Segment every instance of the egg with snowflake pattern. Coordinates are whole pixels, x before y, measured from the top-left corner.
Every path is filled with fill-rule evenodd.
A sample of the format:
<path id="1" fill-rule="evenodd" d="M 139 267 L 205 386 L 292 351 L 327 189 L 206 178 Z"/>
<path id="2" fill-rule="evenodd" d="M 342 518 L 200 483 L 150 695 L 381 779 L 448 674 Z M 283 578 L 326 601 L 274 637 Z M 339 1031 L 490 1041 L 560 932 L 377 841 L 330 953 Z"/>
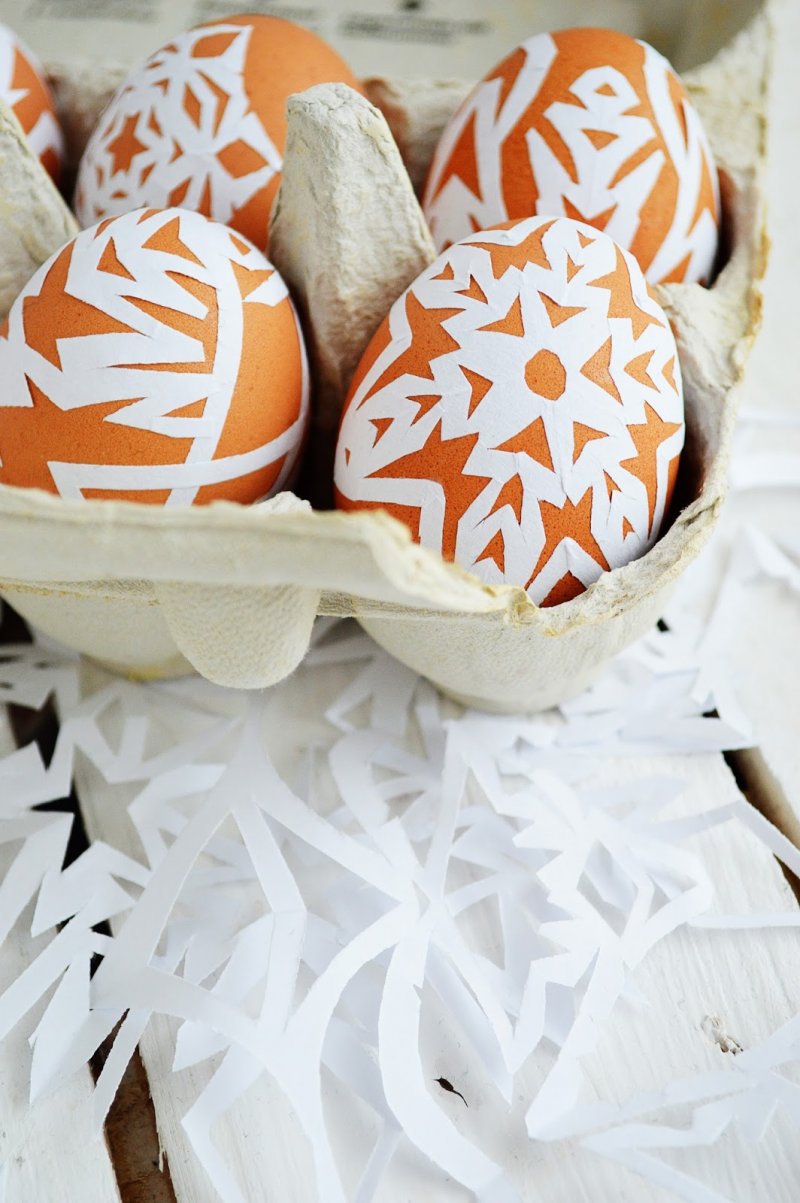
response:
<path id="1" fill-rule="evenodd" d="M 34 55 L 7 26 L 0 24 L 0 96 L 13 111 L 19 121 L 33 151 L 55 182 L 59 181 L 64 155 L 64 137 L 57 117 L 53 96 Z"/>
<path id="2" fill-rule="evenodd" d="M 698 114 L 682 84 L 666 59 L 648 44 L 607 29 L 578 28 L 533 36 L 511 53 L 474 90 L 448 123 L 435 152 L 422 203 L 439 250 L 478 229 L 536 214 L 562 215 L 585 221 L 603 231 L 635 256 L 650 283 L 710 281 L 717 253 L 720 216 L 718 177 L 711 150 Z"/>
<path id="3" fill-rule="evenodd" d="M 536 217 L 474 234 L 450 248 L 399 297 L 367 348 L 353 381 L 342 417 L 335 460 L 336 505 L 345 510 L 382 508 L 408 526 L 415 540 L 470 570 L 487 583 L 522 585 L 533 602 L 548 607 L 573 599 L 602 574 L 644 554 L 657 539 L 670 507 L 684 436 L 682 384 L 675 339 L 634 258 L 597 229 L 567 218 Z"/>
<path id="4" fill-rule="evenodd" d="M 84 230 L 39 269 L 17 299 L 0 331 L 0 483 L 44 489 L 74 500 L 127 500 L 167 506 L 207 503 L 219 499 L 249 504 L 272 495 L 291 482 L 301 453 L 308 417 L 308 373 L 300 328 L 284 282 L 262 253 L 235 231 L 188 210 L 138 210 Z"/>
<path id="5" fill-rule="evenodd" d="M 160 207 L 178 206 L 193 209 L 235 228 L 264 250 L 267 242 L 269 214 L 278 188 L 287 126 L 285 107 L 288 96 L 320 83 L 337 82 L 360 87 L 341 57 L 315 34 L 285 19 L 252 14 L 230 17 L 191 29 L 161 48 L 127 78 L 102 115 L 81 159 L 75 194 L 75 211 L 83 225 L 145 205 Z"/>

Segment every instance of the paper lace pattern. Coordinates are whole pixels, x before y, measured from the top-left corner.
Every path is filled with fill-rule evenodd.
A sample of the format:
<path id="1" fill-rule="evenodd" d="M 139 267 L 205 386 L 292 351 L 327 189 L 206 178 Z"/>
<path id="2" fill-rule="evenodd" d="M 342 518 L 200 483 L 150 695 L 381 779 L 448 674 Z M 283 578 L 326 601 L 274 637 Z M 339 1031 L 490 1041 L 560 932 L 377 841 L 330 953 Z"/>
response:
<path id="1" fill-rule="evenodd" d="M 487 582 L 522 584 L 536 604 L 552 605 L 572 598 L 606 571 L 641 555 L 655 542 L 670 500 L 684 437 L 681 377 L 673 336 L 634 259 L 593 228 L 569 219 L 530 218 L 511 227 L 475 234 L 445 252 L 398 300 L 364 356 L 347 404 L 337 448 L 335 480 L 339 502 L 344 508 L 383 506 L 409 526 L 418 541 L 470 569 Z"/>
<path id="2" fill-rule="evenodd" d="M 89 142 L 81 162 L 74 204 L 79 221 L 86 226 L 105 216 L 119 214 L 142 205 L 187 207 L 238 229 L 263 248 L 266 244 L 269 209 L 278 185 L 282 157 L 251 102 L 249 83 L 260 67 L 248 57 L 253 25 L 221 22 L 184 33 L 155 54 L 125 82 L 112 101 Z"/>
<path id="3" fill-rule="evenodd" d="M 5 25 L 0 24 L 0 96 L 14 111 L 33 150 L 53 178 L 58 180 L 64 153 L 64 139 L 55 112 L 52 98 L 43 81 L 38 64 L 28 51 Z"/>
<path id="4" fill-rule="evenodd" d="M 483 1203 L 519 1203 L 527 1164 L 580 1162 L 582 1175 L 607 1157 L 695 1203 L 729 1198 L 670 1163 L 670 1149 L 715 1147 L 732 1128 L 768 1143 L 771 1123 L 799 1123 L 782 1067 L 800 1059 L 800 1020 L 733 1057 L 715 1050 L 707 1071 L 613 1099 L 596 1097 L 582 1066 L 611 1035 L 620 1009 L 624 1032 L 652 1040 L 643 971 L 656 946 L 687 924 L 699 929 L 797 925 L 796 909 L 777 915 L 725 915 L 699 845 L 722 824 L 746 824 L 792 866 L 800 857 L 735 791 L 683 806 L 685 782 L 664 757 L 746 745 L 749 735 L 734 707 L 701 684 L 702 658 L 690 632 L 656 632 L 614 662 L 595 687 L 561 710 L 538 718 L 485 716 L 455 707 L 349 625 L 320 622 L 311 654 L 292 679 L 263 694 L 219 690 L 201 681 L 139 686 L 115 677 L 81 695 L 77 659 L 42 646 L 4 648 L 0 677 L 5 700 L 36 708 L 53 694 L 61 715 L 60 737 L 47 767 L 33 744 L 0 759 L 3 936 L 35 899 L 31 929 L 51 938 L 0 1000 L 0 1038 L 43 999 L 32 1041 L 31 1097 L 57 1089 L 119 1025 L 94 1096 L 98 1130 L 132 1052 L 151 1024 L 183 1078 L 185 1135 L 209 1182 L 208 1199 L 253 1203 L 267 1184 L 245 1180 L 248 1158 L 234 1165 L 221 1138 L 229 1114 L 245 1116 L 249 1140 L 284 1140 L 298 1198 L 334 1203 L 456 1194 Z M 102 811 L 118 833 L 116 846 L 101 840 L 64 868 L 71 817 L 36 808 L 67 793 L 77 752 L 103 786 Z"/>
<path id="5" fill-rule="evenodd" d="M 610 31 L 576 29 L 530 37 L 476 88 L 448 125 L 435 153 L 424 196 L 424 208 L 439 249 L 479 229 L 532 214 L 569 216 L 592 223 L 634 254 L 651 283 L 708 281 L 716 253 L 719 215 L 718 181 L 712 155 L 698 116 L 670 64 L 649 45 Z"/>
<path id="6" fill-rule="evenodd" d="M 308 414 L 308 380 L 302 336 L 284 281 L 260 251 L 230 229 L 184 209 L 130 213 L 83 232 L 39 269 L 16 301 L 0 334 L 0 377 L 3 381 L 0 432 L 0 481 L 44 488 L 72 498 L 121 498 L 167 504 L 202 503 L 221 497 L 249 503 L 278 491 L 292 478 Z"/>

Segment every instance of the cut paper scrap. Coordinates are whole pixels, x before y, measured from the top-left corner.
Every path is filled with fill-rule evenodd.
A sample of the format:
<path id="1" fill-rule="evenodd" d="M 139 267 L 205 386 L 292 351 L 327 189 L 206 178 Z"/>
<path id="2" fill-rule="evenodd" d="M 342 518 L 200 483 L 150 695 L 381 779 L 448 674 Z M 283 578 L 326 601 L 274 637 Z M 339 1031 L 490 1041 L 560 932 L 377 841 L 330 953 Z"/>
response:
<path id="1" fill-rule="evenodd" d="M 99 1129 L 134 1047 L 157 1022 L 160 1039 L 172 1040 L 174 1070 L 207 1067 L 184 1119 L 184 1131 L 219 1200 L 250 1203 L 247 1188 L 218 1138 L 221 1122 L 268 1083 L 271 1104 L 291 1113 L 310 1186 L 325 1203 L 379 1198 L 402 1164 L 439 1190 L 448 1178 L 481 1203 L 512 1203 L 524 1188 L 507 1157 L 510 1140 L 524 1166 L 527 1144 L 601 1138 L 585 1126 L 586 1062 L 602 1045 L 604 1028 L 625 1006 L 642 1005 L 636 972 L 674 932 L 797 924 L 796 911 L 738 915 L 719 905 L 698 842 L 724 824 L 747 824 L 761 842 L 790 862 L 786 841 L 732 792 L 685 811 L 683 780 L 666 770 L 665 753 L 710 753 L 745 743 L 748 735 L 711 688 L 697 688 L 696 627 L 656 632 L 614 662 L 595 687 L 558 712 L 532 718 L 490 716 L 457 708 L 347 624 L 322 622 L 307 661 L 289 681 L 262 696 L 221 690 L 199 680 L 145 686 L 103 676 L 81 692 L 79 662 L 48 647 L 10 647 L 0 659 L 0 686 L 6 699 L 36 706 L 57 695 L 62 728 L 48 767 L 32 746 L 0 760 L 2 832 L 16 856 L 0 897 L 12 922 L 35 897 L 34 926 L 53 938 L 0 1001 L 0 1034 L 43 1001 L 32 1054 L 32 1097 L 55 1091 L 120 1023 L 94 1095 Z M 69 819 L 34 808 L 67 793 L 78 752 L 79 784 L 90 819 L 93 789 L 124 843 L 97 841 L 70 866 L 63 867 Z M 362 1115 L 342 1161 L 341 1132 L 326 1101 L 334 1081 L 341 1113 Z M 435 1082 L 462 1065 L 458 1108 Z M 632 1158 L 630 1167 L 658 1181 L 659 1168 Z M 621 1121 L 611 1107 L 599 1133 L 613 1133 Z M 604 762 L 616 765 L 608 782 L 597 771 Z M 109 921 L 111 937 L 94 930 Z"/>

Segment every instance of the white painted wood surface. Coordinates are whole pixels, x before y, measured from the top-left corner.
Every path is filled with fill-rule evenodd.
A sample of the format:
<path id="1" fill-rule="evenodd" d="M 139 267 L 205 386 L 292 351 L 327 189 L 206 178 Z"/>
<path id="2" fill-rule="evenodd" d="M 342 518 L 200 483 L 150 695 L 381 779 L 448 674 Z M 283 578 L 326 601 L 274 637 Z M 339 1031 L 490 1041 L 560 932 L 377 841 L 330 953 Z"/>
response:
<path id="1" fill-rule="evenodd" d="M 635 1009 L 623 1001 L 612 1015 L 596 1051 L 586 1056 L 584 1099 L 621 1101 L 640 1091 L 659 1089 L 677 1077 L 729 1068 L 729 1058 L 710 1033 L 714 1022 L 745 1048 L 758 1043 L 796 1013 L 800 947 L 796 930 L 710 931 L 683 929 L 665 939 L 648 955 L 636 977 L 645 1005 Z M 507 1168 L 524 1199 L 545 1198 L 551 1203 L 667 1203 L 676 1196 L 571 1142 L 530 1143 L 524 1128 L 524 1110 L 553 1057 L 543 1047 L 525 1068 L 510 1112 L 475 1062 L 470 1062 L 446 1022 L 422 1037 L 431 1080 L 445 1075 L 471 1099 L 468 1110 L 455 1095 L 438 1098 L 457 1128 Z M 214 1131 L 214 1142 L 233 1171 L 246 1203 L 260 1203 L 261 1199 L 313 1203 L 317 1196 L 305 1142 L 279 1090 L 262 1080 Z M 735 1203 L 795 1203 L 800 1175 L 800 1148 L 790 1124 L 779 1117 L 759 1145 L 727 1135 L 718 1147 L 674 1155 L 671 1160 Z M 715 885 L 718 909 L 735 914 L 796 914 L 796 902 L 774 858 L 742 825 L 729 823 L 693 838 Z M 200 1203 L 213 1198 L 205 1175 L 188 1147 L 180 1119 L 210 1076 L 204 1065 L 171 1074 L 172 1021 L 155 1020 L 146 1032 L 140 1048 L 150 1081 L 161 1141 L 168 1159 L 178 1203 Z M 585 769 L 590 780 L 622 782 L 659 774 L 684 778 L 688 789 L 667 817 L 682 817 L 725 804 L 738 793 L 721 755 L 593 760 Z M 328 667 L 297 675 L 286 687 L 285 722 L 271 732 L 284 769 L 324 730 L 323 710 L 347 680 L 346 670 Z M 125 809 L 134 791 L 129 787 L 108 787 L 84 760 L 76 782 L 89 835 L 139 856 L 138 840 Z M 378 1203 L 468 1203 L 470 1193 L 399 1158 L 377 1193 Z M 328 1114 L 344 1149 L 353 1124 L 361 1123 L 345 1097 L 330 1091 Z M 164 739 L 179 733 L 174 712 L 166 703 L 156 709 Z M 355 1166 L 344 1164 L 344 1179 L 355 1184 Z M 104 678 L 92 669 L 95 683 Z"/>
<path id="2" fill-rule="evenodd" d="M 707 614 L 728 557 L 740 544 L 748 523 L 777 542 L 800 568 L 800 373 L 797 369 L 797 291 L 800 278 L 800 227 L 797 205 L 800 183 L 800 4 L 795 0 L 771 0 L 777 33 L 774 48 L 766 187 L 772 248 L 766 279 L 763 326 L 750 359 L 742 393 L 738 454 L 734 454 L 731 494 L 707 559 L 716 569 L 707 575 L 708 594 L 698 598 L 698 612 Z M 751 757 L 752 771 L 762 778 L 783 827 L 800 839 L 800 743 L 797 714 L 800 707 L 800 595 L 783 583 L 760 580 L 727 600 L 724 631 L 720 623 L 719 651 L 753 726 L 757 754 Z M 762 456 L 765 479 L 774 480 L 776 487 L 745 488 L 758 464 L 753 455 Z"/>
<path id="3" fill-rule="evenodd" d="M 0 1045 L 0 1166 L 5 1165 L 5 1177 L 0 1169 L 0 1198 L 5 1203 L 116 1203 L 120 1198 L 105 1142 L 94 1139 L 91 1129 L 91 1079 L 88 1067 L 57 1092 L 31 1106 L 29 1100 L 30 1047 L 27 1042 L 41 1014 L 41 1006 L 24 1018 Z M 31 905 L 0 949 L 0 994 L 49 943 L 49 932 L 35 939 L 30 936 Z M 0 710 L 0 756 L 9 753 L 15 746 L 4 706 Z M 0 845 L 0 880 L 6 871 L 11 851 Z"/>

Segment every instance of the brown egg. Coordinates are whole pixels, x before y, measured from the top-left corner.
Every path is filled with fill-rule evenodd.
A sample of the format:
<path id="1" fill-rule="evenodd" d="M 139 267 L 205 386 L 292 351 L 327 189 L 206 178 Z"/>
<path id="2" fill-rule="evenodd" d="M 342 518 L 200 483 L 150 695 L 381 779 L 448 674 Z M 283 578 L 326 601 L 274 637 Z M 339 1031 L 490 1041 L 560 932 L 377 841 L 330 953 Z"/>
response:
<path id="1" fill-rule="evenodd" d="M 649 45 L 612 30 L 583 28 L 535 35 L 518 47 L 478 85 L 447 125 L 435 153 L 424 195 L 424 209 L 440 249 L 479 229 L 535 214 L 568 216 L 599 228 L 634 255 L 649 282 L 709 282 L 716 257 L 720 211 L 717 172 L 698 114 L 670 64 Z"/>
<path id="2" fill-rule="evenodd" d="M 270 210 L 278 188 L 286 133 L 285 107 L 288 96 L 322 82 L 341 82 L 360 87 L 341 57 L 315 34 L 289 21 L 252 14 L 228 18 L 195 28 L 161 48 L 126 80 L 109 104 L 87 146 L 80 165 L 75 198 L 77 218 L 83 225 L 145 205 L 162 208 L 177 206 L 193 209 L 235 228 L 262 249 L 266 248 Z"/>
<path id="3" fill-rule="evenodd" d="M 656 541 L 671 500 L 684 434 L 681 380 L 674 337 L 635 260 L 601 232 L 570 219 L 536 217 L 475 234 L 450 248 L 400 296 L 366 351 L 353 382 L 342 419 L 335 464 L 337 503 L 343 510 L 383 508 L 408 525 L 415 539 L 491 583 L 522 585 L 535 603 L 547 606 L 570 600 L 605 572 L 641 555 Z"/>

